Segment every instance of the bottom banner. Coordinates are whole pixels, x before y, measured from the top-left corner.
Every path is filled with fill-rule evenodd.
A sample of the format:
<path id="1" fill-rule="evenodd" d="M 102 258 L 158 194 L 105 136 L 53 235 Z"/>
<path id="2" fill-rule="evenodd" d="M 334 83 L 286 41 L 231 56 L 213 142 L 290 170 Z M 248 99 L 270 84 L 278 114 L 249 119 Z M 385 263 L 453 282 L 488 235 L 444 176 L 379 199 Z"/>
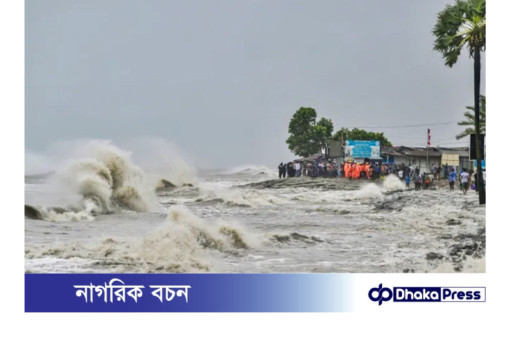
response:
<path id="1" fill-rule="evenodd" d="M 32 312 L 348 312 L 352 309 L 350 297 L 352 290 L 349 275 L 343 274 L 25 274 L 25 312 Z"/>

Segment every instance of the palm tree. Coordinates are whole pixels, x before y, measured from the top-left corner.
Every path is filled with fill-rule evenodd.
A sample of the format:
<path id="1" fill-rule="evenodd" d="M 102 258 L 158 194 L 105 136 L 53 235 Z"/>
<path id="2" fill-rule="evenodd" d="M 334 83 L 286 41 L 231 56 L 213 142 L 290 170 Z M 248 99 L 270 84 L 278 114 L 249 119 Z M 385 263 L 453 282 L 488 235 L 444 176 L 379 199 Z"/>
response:
<path id="1" fill-rule="evenodd" d="M 486 50 L 486 0 L 457 0 L 455 5 L 447 5 L 444 10 L 439 13 L 436 25 L 434 27 L 433 32 L 435 36 L 434 50 L 441 52 L 447 66 L 452 67 L 456 62 L 463 48 L 467 47 L 471 56 L 474 60 L 474 112 L 475 134 L 477 158 L 477 186 L 479 189 L 479 200 L 480 204 L 485 204 L 485 191 L 481 171 L 481 156 L 479 148 L 480 136 L 480 90 L 481 52 Z"/>
<path id="2" fill-rule="evenodd" d="M 467 136 L 475 133 L 475 125 L 474 110 L 475 110 L 473 106 L 466 106 L 467 109 L 471 111 L 465 111 L 464 115 L 467 119 L 458 123 L 459 126 L 470 126 L 462 132 L 456 136 L 457 141 L 458 140 Z M 482 94 L 480 97 L 480 133 L 485 135 L 486 110 L 485 105 L 486 101 L 486 97 Z"/>

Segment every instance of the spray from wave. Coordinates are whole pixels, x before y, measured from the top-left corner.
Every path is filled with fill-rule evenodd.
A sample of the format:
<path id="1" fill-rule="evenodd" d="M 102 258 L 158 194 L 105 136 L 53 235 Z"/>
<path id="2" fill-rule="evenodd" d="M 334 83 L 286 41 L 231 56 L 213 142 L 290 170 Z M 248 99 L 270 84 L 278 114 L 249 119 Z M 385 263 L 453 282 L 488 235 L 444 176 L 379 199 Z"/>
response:
<path id="1" fill-rule="evenodd" d="M 355 192 L 354 196 L 358 199 L 383 199 L 384 197 L 384 190 L 379 186 L 373 183 L 370 183 L 365 186 L 364 186 L 359 190 Z"/>
<path id="2" fill-rule="evenodd" d="M 84 198 L 84 202 L 91 202 L 96 205 L 95 213 L 109 213 L 124 209 L 142 212 L 153 210 L 155 199 L 150 186 L 147 185 L 143 171 L 131 162 L 129 153 L 125 152 L 114 146 L 109 142 L 93 141 L 84 146 L 84 151 L 87 158 L 74 161 L 65 169 L 61 176 L 64 182 L 74 189 Z"/>
<path id="3" fill-rule="evenodd" d="M 396 176 L 392 174 L 388 175 L 383 181 L 383 185 L 384 189 L 388 192 L 403 190 L 406 188 L 404 183 Z"/>
<path id="4" fill-rule="evenodd" d="M 142 212 L 155 211 L 157 207 L 154 191 L 147 183 L 144 172 L 130 161 L 130 154 L 121 150 L 108 141 L 90 141 L 73 149 L 73 155 L 71 159 L 66 159 L 61 169 L 57 171 L 48 183 L 50 190 L 57 196 L 65 197 L 64 201 L 75 201 L 64 208 L 60 207 L 56 208 L 27 206 L 32 209 L 36 209 L 40 212 L 31 215 L 52 221 L 71 220 L 90 220 L 94 214 L 104 214 L 127 210 Z"/>
<path id="5" fill-rule="evenodd" d="M 149 183 L 154 187 L 161 185 L 162 180 L 175 186 L 197 185 L 198 181 L 196 169 L 183 157 L 183 151 L 179 149 L 176 145 L 167 140 L 160 138 L 147 138 L 139 138 L 127 144 L 126 147 L 133 152 L 132 157 L 134 162 L 144 169 Z"/>
<path id="6" fill-rule="evenodd" d="M 391 174 L 383 180 L 382 185 L 378 185 L 374 183 L 370 183 L 364 186 L 359 190 L 355 192 L 355 197 L 358 199 L 378 199 L 380 200 L 385 198 L 385 194 L 393 192 L 401 191 L 405 190 L 405 185 L 399 178 L 392 174 Z"/>

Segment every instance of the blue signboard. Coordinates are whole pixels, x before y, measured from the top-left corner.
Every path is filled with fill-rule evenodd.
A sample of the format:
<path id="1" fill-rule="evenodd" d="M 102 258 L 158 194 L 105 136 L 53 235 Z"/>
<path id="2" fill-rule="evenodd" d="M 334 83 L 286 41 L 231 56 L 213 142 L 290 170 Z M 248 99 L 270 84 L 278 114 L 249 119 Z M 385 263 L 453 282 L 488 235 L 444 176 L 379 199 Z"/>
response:
<path id="1" fill-rule="evenodd" d="M 361 158 L 380 159 L 380 141 L 351 140 L 347 140 L 345 147 L 345 158 Z"/>
<path id="2" fill-rule="evenodd" d="M 482 160 L 481 161 L 482 169 L 485 169 L 485 159 L 484 159 Z M 475 170 L 477 167 L 477 161 L 475 160 L 473 160 L 474 168 Z"/>

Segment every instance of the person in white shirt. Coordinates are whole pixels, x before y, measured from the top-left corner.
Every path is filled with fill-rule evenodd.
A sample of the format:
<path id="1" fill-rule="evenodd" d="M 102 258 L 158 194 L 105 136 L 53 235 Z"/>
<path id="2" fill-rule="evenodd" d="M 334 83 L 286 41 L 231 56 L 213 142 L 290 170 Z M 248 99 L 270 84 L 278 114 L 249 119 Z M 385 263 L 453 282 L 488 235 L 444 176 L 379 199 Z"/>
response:
<path id="1" fill-rule="evenodd" d="M 301 165 L 298 161 L 295 166 L 296 173 L 296 177 L 299 177 L 301 174 Z"/>
<path id="2" fill-rule="evenodd" d="M 463 170 L 461 174 L 460 175 L 461 187 L 464 194 L 466 194 L 468 187 L 469 177 L 469 173 L 463 167 Z"/>

